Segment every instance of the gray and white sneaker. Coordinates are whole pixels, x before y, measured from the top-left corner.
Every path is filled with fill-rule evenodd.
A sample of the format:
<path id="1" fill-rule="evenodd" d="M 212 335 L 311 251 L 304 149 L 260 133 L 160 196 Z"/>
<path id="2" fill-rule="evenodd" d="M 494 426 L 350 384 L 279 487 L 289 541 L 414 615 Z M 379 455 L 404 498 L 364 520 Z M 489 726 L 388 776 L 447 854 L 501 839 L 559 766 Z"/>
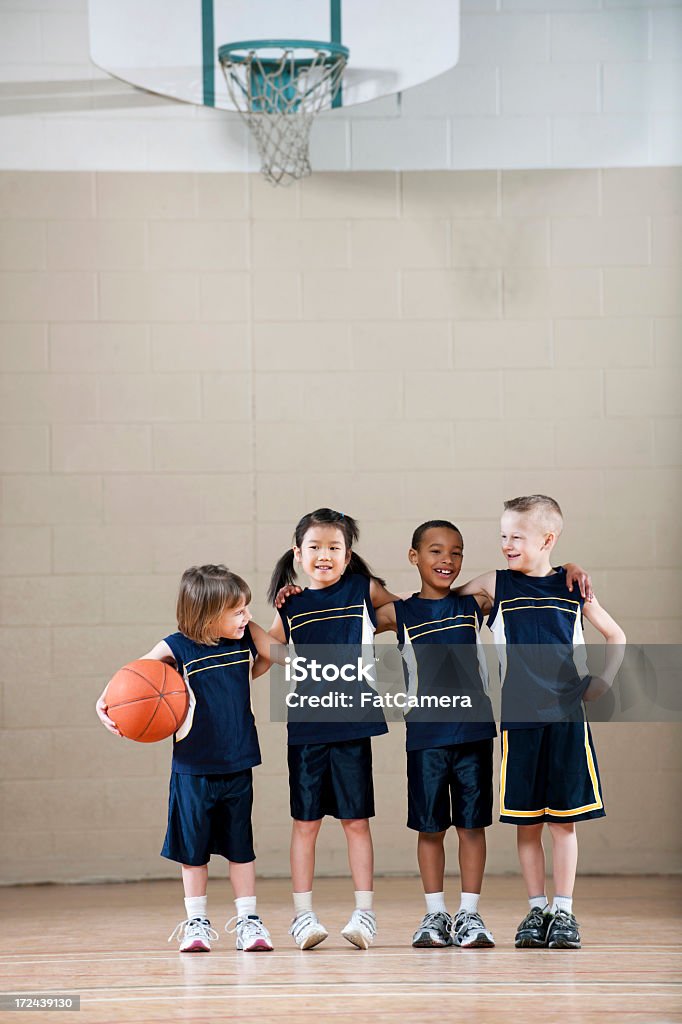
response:
<path id="1" fill-rule="evenodd" d="M 373 911 L 356 909 L 352 914 L 347 924 L 341 931 L 342 936 L 358 948 L 367 949 L 373 942 L 377 932 L 376 917 Z"/>
<path id="2" fill-rule="evenodd" d="M 218 933 L 212 928 L 209 920 L 205 918 L 191 918 L 179 923 L 168 938 L 169 942 L 177 937 L 179 944 L 179 953 L 210 952 L 211 947 L 210 943 L 219 939 Z"/>
<path id="3" fill-rule="evenodd" d="M 456 914 L 453 922 L 452 933 L 453 944 L 463 948 L 488 948 L 496 946 L 492 934 L 486 927 L 479 913 L 461 910 Z"/>
<path id="4" fill-rule="evenodd" d="M 453 922 L 451 915 L 444 911 L 426 913 L 412 939 L 412 947 L 423 948 L 445 947 L 453 944 L 452 932 Z"/>
<path id="5" fill-rule="evenodd" d="M 258 915 L 249 915 L 241 917 L 233 917 L 225 924 L 225 930 L 231 934 L 236 933 L 236 949 L 243 951 L 272 951 L 274 947 L 269 932 Z M 237 921 L 234 927 L 230 928 L 233 921 Z"/>
<path id="6" fill-rule="evenodd" d="M 303 911 L 296 916 L 292 922 L 289 932 L 301 950 L 311 949 L 327 938 L 329 933 L 320 922 L 316 914 L 311 911 Z"/>

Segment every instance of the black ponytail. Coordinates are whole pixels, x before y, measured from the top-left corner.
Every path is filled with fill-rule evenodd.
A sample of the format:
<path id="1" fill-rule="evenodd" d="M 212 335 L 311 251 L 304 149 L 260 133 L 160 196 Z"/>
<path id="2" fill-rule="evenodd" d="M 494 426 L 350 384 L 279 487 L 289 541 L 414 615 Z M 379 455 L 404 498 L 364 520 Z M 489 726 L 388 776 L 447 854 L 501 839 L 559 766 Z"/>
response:
<path id="1" fill-rule="evenodd" d="M 296 573 L 294 563 L 294 554 L 291 548 L 278 560 L 273 571 L 267 593 L 268 602 L 274 605 L 276 596 L 280 589 L 285 586 L 296 583 Z"/>
<path id="2" fill-rule="evenodd" d="M 385 580 L 373 574 L 369 565 L 356 552 L 351 551 L 350 561 L 346 571 L 352 574 L 362 575 L 377 582 L 383 586 L 386 585 Z"/>
<path id="3" fill-rule="evenodd" d="M 352 517 L 328 508 L 321 508 L 303 516 L 296 527 L 294 535 L 295 546 L 301 548 L 306 532 L 314 525 L 334 526 L 343 533 L 346 548 L 350 553 L 350 561 L 346 571 L 374 579 L 384 587 L 385 581 L 373 574 L 368 564 L 353 551 L 353 545 L 359 538 L 359 529 L 357 523 Z M 281 557 L 274 568 L 267 594 L 269 602 L 273 604 L 277 594 L 282 587 L 296 583 L 293 550 L 290 550 Z"/>

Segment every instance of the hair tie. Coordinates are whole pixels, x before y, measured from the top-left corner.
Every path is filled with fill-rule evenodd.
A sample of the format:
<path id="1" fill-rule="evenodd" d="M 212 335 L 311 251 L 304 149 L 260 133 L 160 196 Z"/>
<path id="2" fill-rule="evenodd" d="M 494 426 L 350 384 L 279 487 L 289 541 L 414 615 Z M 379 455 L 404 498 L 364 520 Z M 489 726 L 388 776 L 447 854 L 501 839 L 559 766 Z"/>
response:
<path id="1" fill-rule="evenodd" d="M 339 513 L 341 519 L 343 520 L 345 517 L 343 512 Z"/>

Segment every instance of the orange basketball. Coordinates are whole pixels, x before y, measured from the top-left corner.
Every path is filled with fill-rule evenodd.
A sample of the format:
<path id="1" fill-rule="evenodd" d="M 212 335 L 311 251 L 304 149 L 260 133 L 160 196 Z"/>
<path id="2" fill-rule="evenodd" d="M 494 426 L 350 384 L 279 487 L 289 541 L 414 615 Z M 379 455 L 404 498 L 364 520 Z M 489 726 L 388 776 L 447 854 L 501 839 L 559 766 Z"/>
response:
<path id="1" fill-rule="evenodd" d="M 112 678 L 107 687 L 105 698 L 107 713 L 124 737 L 141 742 L 156 742 L 171 736 L 179 727 L 187 714 L 189 703 L 189 695 L 184 680 L 181 675 L 165 662 L 151 659 L 139 659 L 121 668 Z"/>

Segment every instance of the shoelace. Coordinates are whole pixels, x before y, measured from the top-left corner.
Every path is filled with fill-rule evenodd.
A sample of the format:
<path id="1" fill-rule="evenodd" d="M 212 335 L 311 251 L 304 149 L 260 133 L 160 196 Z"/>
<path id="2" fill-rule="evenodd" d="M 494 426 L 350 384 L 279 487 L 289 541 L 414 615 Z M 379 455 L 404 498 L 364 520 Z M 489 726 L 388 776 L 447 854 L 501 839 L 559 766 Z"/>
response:
<path id="1" fill-rule="evenodd" d="M 421 923 L 421 928 L 443 928 L 446 932 L 451 929 L 453 921 L 450 915 L 445 912 L 439 911 L 427 913 L 424 917 Z"/>
<path id="2" fill-rule="evenodd" d="M 568 928 L 572 928 L 577 927 L 577 922 L 574 916 L 569 911 L 558 909 L 553 916 L 553 919 L 561 925 Z"/>
<path id="3" fill-rule="evenodd" d="M 310 911 L 304 911 L 295 918 L 289 930 L 295 941 L 298 942 L 302 930 L 313 924 L 319 926 L 319 921 L 314 913 Z"/>
<path id="4" fill-rule="evenodd" d="M 185 930 L 190 933 L 188 937 L 194 935 L 200 938 L 217 941 L 219 940 L 219 934 L 212 927 L 207 919 L 195 918 L 190 919 L 188 918 L 179 923 L 168 938 L 168 943 L 177 937 L 178 942 L 182 942 L 185 937 Z"/>
<path id="5" fill-rule="evenodd" d="M 526 927 L 541 927 L 543 924 L 546 916 L 542 909 L 537 907 L 533 907 L 525 919 L 523 923 Z"/>
<path id="6" fill-rule="evenodd" d="M 376 924 L 376 920 L 372 912 L 356 909 L 352 914 L 350 923 L 354 923 L 366 929 L 374 937 L 377 931 Z"/>
<path id="7" fill-rule="evenodd" d="M 251 916 L 241 917 L 237 916 L 232 917 L 225 925 L 225 929 L 228 934 L 233 934 L 236 932 L 241 940 L 247 943 L 258 938 L 268 938 L 264 924 L 260 918 Z M 230 929 L 230 925 L 234 922 L 236 922 L 235 926 Z"/>
<path id="8" fill-rule="evenodd" d="M 473 927 L 485 930 L 484 922 L 478 912 L 461 911 L 455 916 L 452 927 L 452 934 Z"/>

